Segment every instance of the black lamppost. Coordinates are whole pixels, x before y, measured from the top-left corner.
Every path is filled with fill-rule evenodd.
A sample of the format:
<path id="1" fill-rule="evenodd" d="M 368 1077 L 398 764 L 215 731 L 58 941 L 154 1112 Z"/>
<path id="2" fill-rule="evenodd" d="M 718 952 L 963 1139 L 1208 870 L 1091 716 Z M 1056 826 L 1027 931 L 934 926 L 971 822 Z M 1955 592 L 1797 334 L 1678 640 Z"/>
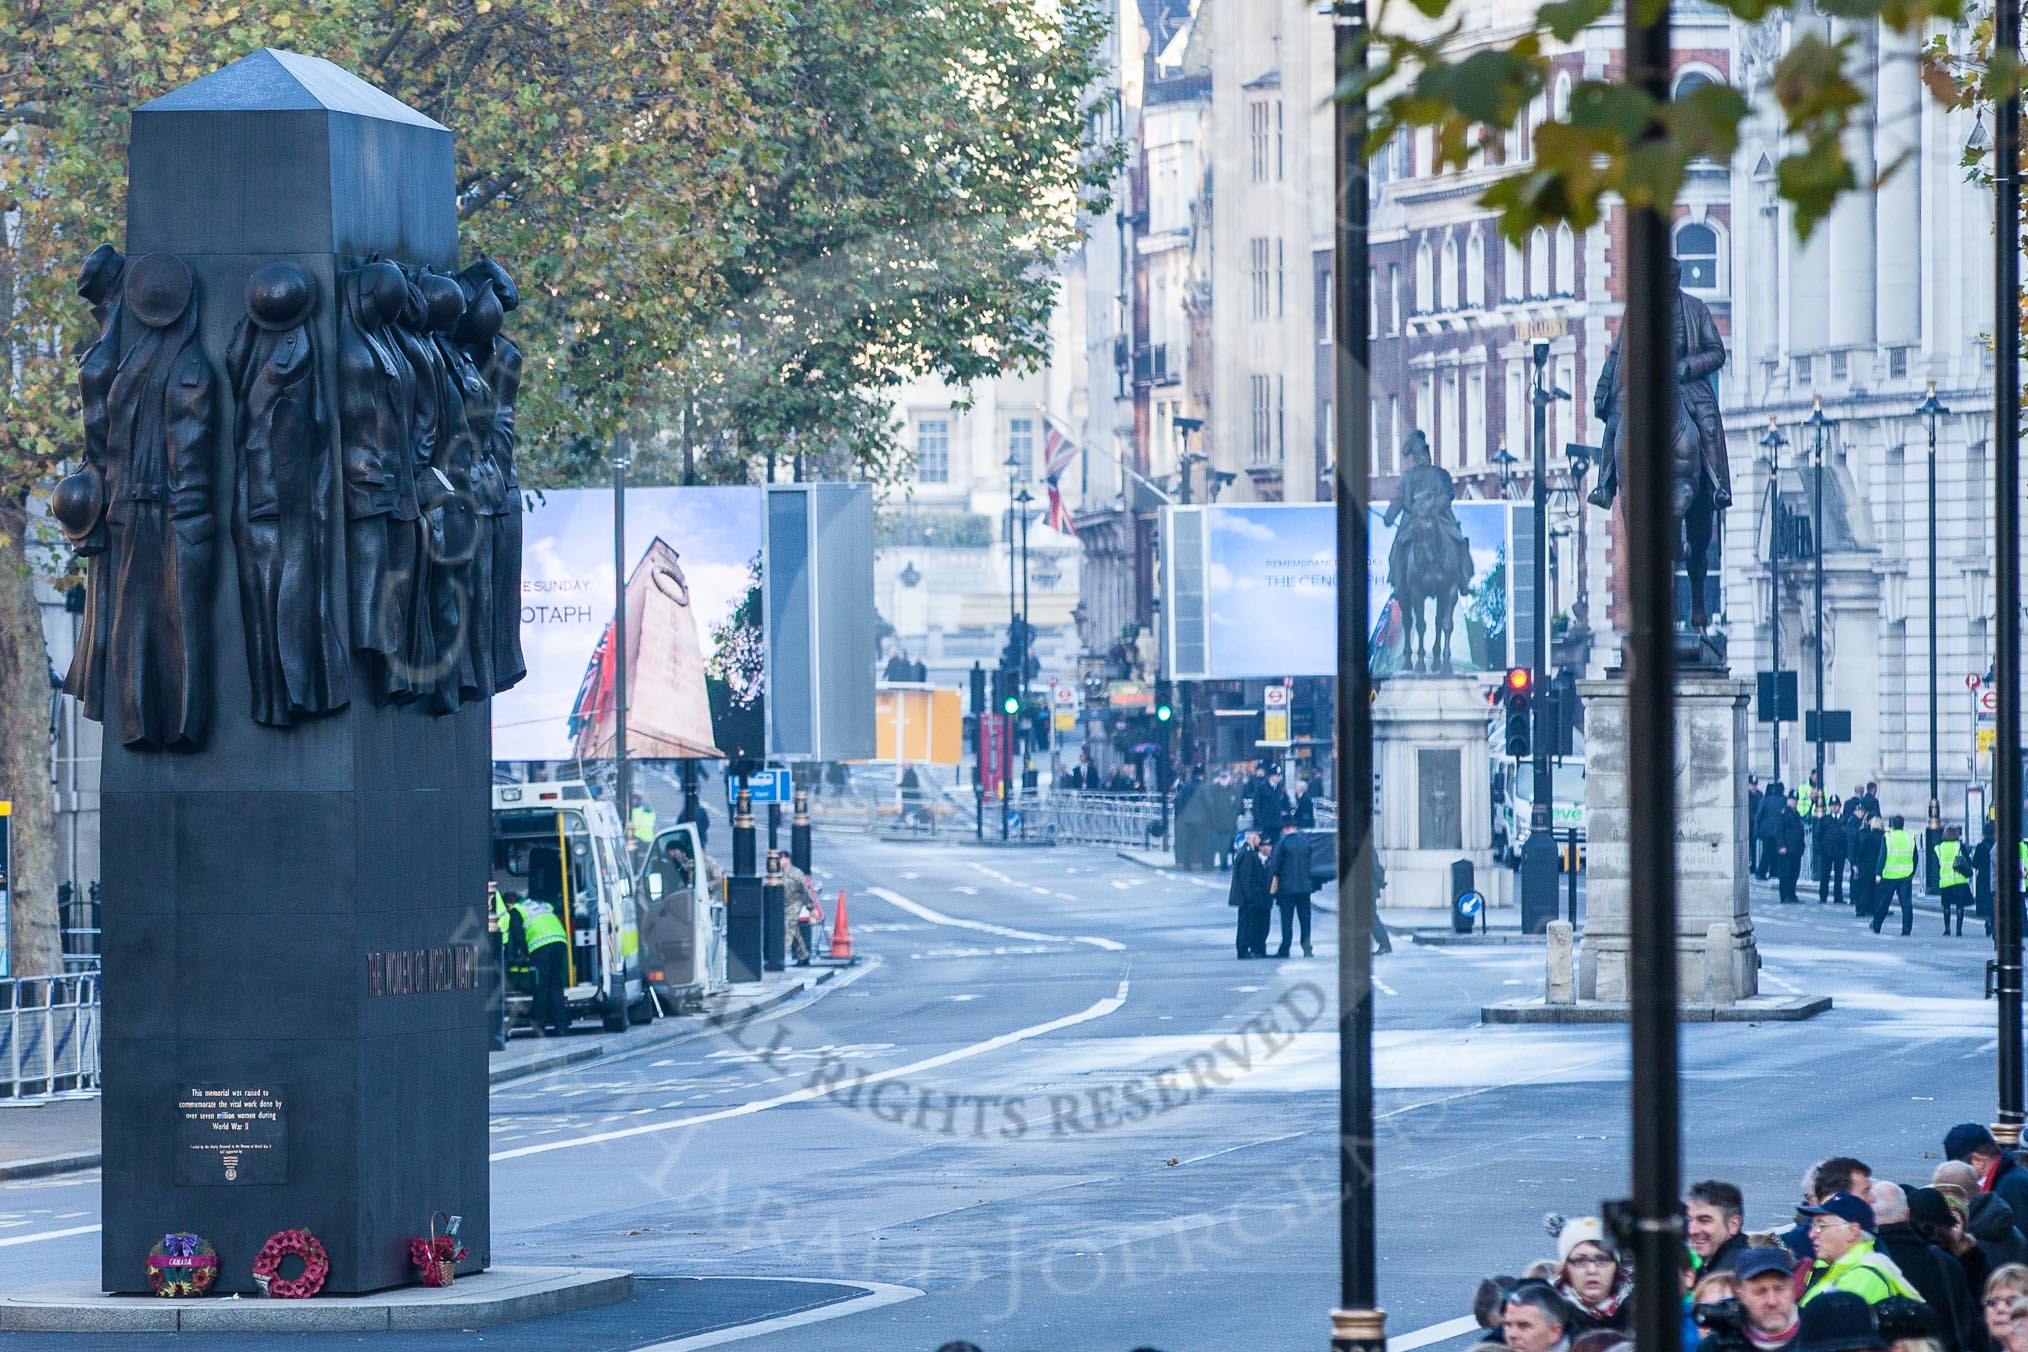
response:
<path id="1" fill-rule="evenodd" d="M 1915 412 L 1927 419 L 1927 480 L 1929 519 L 1928 542 L 1928 706 L 1929 808 L 1926 834 L 1925 865 L 1926 891 L 1938 892 L 1936 847 L 1942 838 L 1939 778 L 1939 701 L 1937 539 L 1937 439 L 1939 418 L 1950 411 L 1938 399 L 1934 380 L 1928 382 L 1925 399 Z"/>
<path id="2" fill-rule="evenodd" d="M 616 434 L 612 440 L 611 457 L 614 523 L 613 532 L 615 577 L 612 660 L 615 716 L 615 807 L 624 822 L 631 810 L 631 776 L 627 742 L 628 691 L 626 614 L 625 521 L 626 472 L 631 462 L 626 438 Z"/>
<path id="3" fill-rule="evenodd" d="M 1179 702 L 1179 753 L 1174 763 L 1179 783 L 1194 767 L 1194 715 L 1193 682 L 1177 679 L 1173 670 L 1170 674 L 1176 690 Z M 1189 439 L 1192 433 L 1202 431 L 1204 419 L 1178 416 L 1173 421 L 1184 443 L 1179 464 L 1180 489 L 1179 498 L 1182 505 L 1192 505 L 1192 469 L 1195 464 L 1208 462 L 1210 458 L 1206 452 L 1190 450 Z M 1216 494 L 1216 482 L 1207 482 L 1214 498 Z"/>
<path id="4" fill-rule="evenodd" d="M 1836 424 L 1823 414 L 1821 396 L 1813 400 L 1813 413 L 1804 423 L 1814 434 L 1812 455 L 1813 505 L 1812 549 L 1814 565 L 1814 703 L 1816 723 L 1814 730 L 1814 764 L 1816 781 L 1811 794 L 1812 821 L 1822 819 L 1826 793 L 1825 773 L 1824 578 L 1823 485 L 1826 432 Z M 1821 860 L 1815 860 L 1814 825 L 1811 846 L 1814 864 L 1819 874 L 1819 903 L 1828 901 L 1829 875 Z"/>
<path id="5" fill-rule="evenodd" d="M 1769 500 L 1770 660 L 1773 710 L 1770 785 L 1781 777 L 1781 700 L 1779 562 L 1781 557 L 1779 459 L 1781 449 L 1789 444 L 1787 438 L 1780 432 L 1775 419 L 1770 415 L 1767 429 L 1759 442 L 1767 451 L 1769 467 Z"/>
<path id="6" fill-rule="evenodd" d="M 1532 573 L 1537 591 L 1532 635 L 1535 700 L 1531 736 L 1533 795 L 1528 836 L 1523 846 L 1520 876 L 1523 926 L 1533 927 L 1538 917 L 1544 925 L 1556 915 L 1558 869 L 1552 815 L 1553 782 L 1548 721 L 1543 715 L 1549 707 L 1547 503 L 1548 499 L 1547 412 L 1557 397 L 1569 398 L 1546 377 L 1551 344 L 1537 341 L 1532 349 L 1533 471 L 1532 498 L 1533 530 Z"/>
<path id="7" fill-rule="evenodd" d="M 1373 1075 L 1373 868 L 1371 830 L 1373 818 L 1372 684 L 1367 650 L 1370 618 L 1367 596 L 1371 450 L 1367 321 L 1370 300 L 1368 239 L 1369 197 L 1366 150 L 1368 111 L 1363 83 L 1354 94 L 1337 98 L 1334 108 L 1334 353 L 1336 609 L 1335 790 L 1337 799 L 1339 1120 L 1340 1303 L 1331 1313 L 1332 1352 L 1385 1352 L 1385 1316 L 1377 1300 Z M 1338 78 L 1348 83 L 1368 70 L 1367 0 L 1333 0 L 1333 51 Z"/>
<path id="8" fill-rule="evenodd" d="M 2004 246 L 1995 250 L 1995 464 L 1996 590 L 1995 676 L 1997 689 L 1995 776 L 1997 820 L 1995 896 L 1996 988 L 1998 1010 L 1996 1138 L 2008 1146 L 2019 1142 L 2024 1118 L 2023 1075 L 2022 868 L 2018 850 L 2022 829 L 2020 606 L 2020 273 L 2018 249 Z M 1994 164 L 1996 239 L 2012 242 L 2020 237 L 2020 94 L 2010 80 L 1995 108 Z M 2020 49 L 2020 0 L 1997 0 L 1994 23 L 1994 50 L 2015 60 Z"/>
<path id="9" fill-rule="evenodd" d="M 1622 649 L 1627 679 L 1627 766 L 1630 783 L 1639 786 L 1628 813 L 1629 1009 L 1632 1076 L 1632 1207 L 1614 1210 L 1614 1235 L 1627 1247 L 1634 1270 L 1660 1277 L 1676 1271 L 1684 1252 L 1681 1192 L 1675 785 L 1675 543 L 1682 530 L 1673 508 L 1669 450 L 1675 406 L 1675 345 L 1671 336 L 1677 296 L 1668 265 L 1672 197 L 1662 195 L 1625 213 L 1627 300 L 1622 332 L 1626 396 L 1620 453 L 1624 485 L 1622 507 L 1629 558 L 1627 586 L 1631 624 Z M 1660 114 L 1670 103 L 1670 0 L 1624 6 L 1626 83 L 1648 97 L 1654 110 L 1637 141 L 1648 146 L 1665 135 Z M 1676 1283 L 1663 1279 L 1637 1283 L 1631 1332 L 1636 1346 L 1658 1352 L 1681 1338 L 1682 1305 Z"/>
<path id="10" fill-rule="evenodd" d="M 1017 655 L 1019 664 L 1020 722 L 1022 726 L 1023 778 L 1021 787 L 1025 791 L 1031 787 L 1031 778 L 1034 772 L 1034 728 L 1029 716 L 1029 670 L 1032 642 L 1029 600 L 1029 527 L 1033 497 L 1024 486 L 1014 500 L 1018 508 L 1020 525 L 1021 621 L 1019 650 Z M 1022 836 L 1026 837 L 1026 818 L 1024 814 Z"/>
<path id="11" fill-rule="evenodd" d="M 1012 663 L 1018 660 L 1020 622 L 1017 604 L 1017 558 L 1014 525 L 1016 481 L 1022 467 L 1019 458 L 1011 452 L 1004 464 L 1008 472 L 1009 497 L 1005 538 L 1009 559 L 1009 634 L 1007 657 L 1010 689 L 1013 676 Z M 1010 833 L 1012 754 L 1012 742 L 1016 725 L 1015 717 L 1003 709 L 995 709 L 992 715 L 1001 720 L 1002 740 L 999 759 L 1001 815 L 1001 839 L 1006 840 Z"/>

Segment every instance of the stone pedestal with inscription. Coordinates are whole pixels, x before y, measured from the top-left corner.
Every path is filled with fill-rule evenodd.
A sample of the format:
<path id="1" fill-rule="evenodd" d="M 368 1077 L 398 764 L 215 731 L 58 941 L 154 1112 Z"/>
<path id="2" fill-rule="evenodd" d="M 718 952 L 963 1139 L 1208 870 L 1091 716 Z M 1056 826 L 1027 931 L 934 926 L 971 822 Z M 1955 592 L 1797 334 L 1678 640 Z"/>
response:
<path id="1" fill-rule="evenodd" d="M 1684 1003 L 1729 1004 L 1758 996 L 1759 958 L 1748 900 L 1746 796 L 1748 684 L 1709 670 L 1689 669 L 1676 675 L 1676 851 L 1678 984 Z M 1629 824 L 1633 796 L 1642 790 L 1626 776 L 1627 684 L 1617 678 L 1578 683 L 1587 718 L 1586 842 L 1587 900 L 1577 989 L 1580 1000 L 1623 1005 L 1628 999 L 1631 917 Z M 1730 974 L 1727 981 L 1707 982 L 1711 971 Z M 1723 939 L 1723 951 L 1711 953 L 1715 935 Z"/>
<path id="2" fill-rule="evenodd" d="M 1485 677 L 1404 674 L 1383 682 L 1374 705 L 1374 750 L 1378 782 L 1376 843 L 1387 884 L 1383 906 L 1411 908 L 1449 907 L 1451 900 L 1452 863 L 1465 859 L 1473 865 L 1475 886 L 1491 904 L 1508 904 L 1511 872 L 1497 863 L 1493 849 Z"/>
<path id="3" fill-rule="evenodd" d="M 220 527 L 209 649 L 192 656 L 214 695 L 210 734 L 196 751 L 132 751 L 108 735 L 104 762 L 103 1289 L 146 1292 L 146 1253 L 166 1232 L 193 1231 L 212 1243 L 222 1260 L 216 1291 L 253 1293 L 250 1262 L 270 1233 L 304 1227 L 321 1239 L 332 1261 L 326 1292 L 359 1293 L 414 1281 L 405 1246 L 439 1210 L 461 1216 L 470 1272 L 489 1263 L 486 909 L 490 799 L 489 707 L 483 700 L 439 718 L 417 706 L 377 707 L 359 669 L 346 707 L 284 730 L 255 723 L 232 532 Z M 451 133 L 329 64 L 266 50 L 137 110 L 132 124 L 127 254 L 176 253 L 195 274 L 199 345 L 219 379 L 216 427 L 235 425 L 226 358 L 250 273 L 280 258 L 313 277 L 317 301 L 306 326 L 327 391 L 335 380 L 337 268 L 373 255 L 449 270 L 459 262 Z M 234 469 L 230 434 L 217 437 L 211 476 L 216 521 L 230 521 Z"/>

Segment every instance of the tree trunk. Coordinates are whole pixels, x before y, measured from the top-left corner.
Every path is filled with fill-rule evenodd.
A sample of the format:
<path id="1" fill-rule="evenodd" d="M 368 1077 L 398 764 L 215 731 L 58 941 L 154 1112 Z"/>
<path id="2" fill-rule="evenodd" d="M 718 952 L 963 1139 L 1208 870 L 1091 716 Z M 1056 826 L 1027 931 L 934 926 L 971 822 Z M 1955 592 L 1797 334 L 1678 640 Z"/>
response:
<path id="1" fill-rule="evenodd" d="M 8 828 L 12 875 L 6 879 L 10 899 L 9 976 L 37 975 L 62 971 L 56 898 L 56 833 L 51 767 L 50 717 L 54 692 L 48 679 L 50 667 L 29 559 L 27 511 L 21 501 L 0 502 L 0 797 L 12 802 Z"/>

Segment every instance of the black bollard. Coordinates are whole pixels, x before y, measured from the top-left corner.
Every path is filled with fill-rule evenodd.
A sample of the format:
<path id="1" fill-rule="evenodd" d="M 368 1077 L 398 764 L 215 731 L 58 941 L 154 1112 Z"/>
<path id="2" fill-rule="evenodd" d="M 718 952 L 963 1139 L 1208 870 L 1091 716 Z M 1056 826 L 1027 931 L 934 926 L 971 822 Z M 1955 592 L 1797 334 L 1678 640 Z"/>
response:
<path id="1" fill-rule="evenodd" d="M 770 850 L 767 857 L 767 871 L 762 891 L 761 936 L 764 971 L 783 971 L 786 965 L 786 931 L 785 878 L 782 871 L 783 857 L 779 850 Z"/>
<path id="2" fill-rule="evenodd" d="M 796 869 L 807 875 L 811 870 L 812 849 L 811 826 L 808 790 L 799 788 L 795 791 L 791 827 L 790 861 Z"/>
<path id="3" fill-rule="evenodd" d="M 753 877 L 757 875 L 757 843 L 750 788 L 746 776 L 741 774 L 735 799 L 733 828 L 733 874 L 737 877 Z"/>

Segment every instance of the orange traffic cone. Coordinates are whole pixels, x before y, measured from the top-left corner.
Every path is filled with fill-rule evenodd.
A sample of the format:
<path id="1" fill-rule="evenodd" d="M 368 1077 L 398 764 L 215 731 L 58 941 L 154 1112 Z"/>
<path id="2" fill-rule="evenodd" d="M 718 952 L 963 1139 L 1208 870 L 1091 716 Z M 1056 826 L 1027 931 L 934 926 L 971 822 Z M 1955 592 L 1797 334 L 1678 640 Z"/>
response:
<path id="1" fill-rule="evenodd" d="M 832 944 L 828 955 L 830 959 L 851 961 L 853 957 L 852 946 L 847 914 L 845 890 L 841 887 L 837 902 L 835 922 L 832 933 Z"/>

